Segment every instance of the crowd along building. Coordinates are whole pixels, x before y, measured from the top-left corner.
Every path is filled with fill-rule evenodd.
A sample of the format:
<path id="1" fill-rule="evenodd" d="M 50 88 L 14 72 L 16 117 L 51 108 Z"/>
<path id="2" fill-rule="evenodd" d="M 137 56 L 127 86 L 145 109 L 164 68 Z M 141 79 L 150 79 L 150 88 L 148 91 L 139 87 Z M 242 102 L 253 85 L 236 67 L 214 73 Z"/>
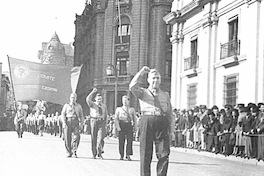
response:
<path id="1" fill-rule="evenodd" d="M 209 107 L 216 105 L 220 107 L 227 104 L 234 105 L 240 103 L 248 104 L 249 102 L 256 103 L 264 101 L 264 64 L 263 60 L 264 40 L 264 6 L 263 1 L 259 0 L 174 0 L 172 10 L 164 17 L 164 21 L 168 24 L 174 25 L 171 39 L 172 45 L 172 72 L 171 93 L 172 105 L 177 108 L 192 108 L 193 106 L 203 104 Z"/>
<path id="2" fill-rule="evenodd" d="M 86 96 L 89 94 L 93 87 L 96 87 L 103 96 L 104 102 L 107 104 L 110 115 L 114 113 L 115 107 L 121 105 L 121 97 L 128 94 L 132 106 L 138 110 L 138 104 L 135 98 L 129 91 L 129 84 L 134 75 L 145 65 L 157 69 L 161 72 L 162 80 L 162 86 L 165 90 L 170 91 L 172 53 L 170 40 L 171 34 L 171 25 L 164 22 L 163 17 L 171 11 L 172 0 L 91 0 L 86 2 L 84 10 L 81 15 L 77 15 L 75 20 L 76 32 L 74 42 L 74 66 L 83 65 L 77 89 L 78 99 L 84 110 L 84 114 L 88 115 L 88 107 L 85 101 Z M 111 75 L 107 75 L 106 70 L 111 65 L 115 73 Z M 142 86 L 146 86 L 146 82 L 142 82 Z"/>

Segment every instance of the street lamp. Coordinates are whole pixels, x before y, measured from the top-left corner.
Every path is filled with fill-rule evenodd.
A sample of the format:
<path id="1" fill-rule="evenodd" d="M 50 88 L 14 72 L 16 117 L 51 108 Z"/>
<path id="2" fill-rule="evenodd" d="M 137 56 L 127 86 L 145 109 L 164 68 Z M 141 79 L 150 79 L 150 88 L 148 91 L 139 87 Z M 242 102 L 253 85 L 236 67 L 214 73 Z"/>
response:
<path id="1" fill-rule="evenodd" d="M 117 107 L 117 93 L 118 77 L 118 71 L 117 67 L 111 64 L 108 64 L 107 69 L 106 67 L 106 72 L 107 76 L 115 76 L 115 98 L 114 109 L 114 113 Z"/>

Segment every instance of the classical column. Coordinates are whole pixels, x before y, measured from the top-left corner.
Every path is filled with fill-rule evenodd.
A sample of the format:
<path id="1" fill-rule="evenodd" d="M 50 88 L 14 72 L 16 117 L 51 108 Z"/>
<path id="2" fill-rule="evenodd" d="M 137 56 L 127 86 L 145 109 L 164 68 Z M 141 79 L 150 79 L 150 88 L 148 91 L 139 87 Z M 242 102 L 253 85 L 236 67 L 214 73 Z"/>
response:
<path id="1" fill-rule="evenodd" d="M 211 89 L 210 98 L 210 103 L 213 105 L 217 104 L 216 103 L 216 69 L 214 67 L 214 63 L 216 63 L 217 55 L 217 36 L 218 20 L 217 13 L 218 5 L 218 1 L 215 1 L 213 5 L 213 9 L 214 9 L 211 16 L 212 34 L 212 38 L 211 47 L 209 49 L 211 48 L 211 57 L 212 63 L 211 67 L 212 71 L 211 78 L 211 86 L 210 91 Z"/>
<path id="2" fill-rule="evenodd" d="M 176 27 L 176 30 L 173 32 L 171 40 L 172 44 L 172 63 L 171 86 L 171 99 L 172 107 L 177 108 L 179 108 L 179 105 L 177 103 L 177 94 L 178 90 L 177 88 L 178 82 L 180 75 L 178 73 L 178 69 L 177 69 L 179 61 L 178 54 L 178 48 L 179 44 L 178 33 L 179 33 L 178 28 L 178 23 L 177 23 L 172 27 Z"/>
<path id="3" fill-rule="evenodd" d="M 177 68 L 177 73 L 179 80 L 177 83 L 177 102 L 178 108 L 182 108 L 181 105 L 182 99 L 181 95 L 183 90 L 182 89 L 182 82 L 181 73 L 183 69 L 182 70 L 183 60 L 183 56 L 182 58 L 183 52 L 183 48 L 184 36 L 183 34 L 184 22 L 180 22 L 182 23 L 179 23 L 179 32 L 178 36 L 179 40 L 178 49 L 178 60 L 177 58 L 178 62 L 177 64 L 178 70 Z"/>
<path id="4" fill-rule="evenodd" d="M 203 26 L 204 37 L 206 42 L 204 42 L 203 47 L 204 48 L 206 48 L 204 55 L 201 57 L 205 57 L 203 58 L 208 60 L 204 66 L 204 67 L 206 71 L 206 82 L 205 80 L 206 87 L 206 91 L 205 89 L 206 94 L 205 95 L 206 99 L 206 103 L 209 108 L 212 104 L 211 99 L 212 93 L 211 95 L 212 89 L 212 82 L 213 76 L 212 70 L 213 66 L 212 53 L 212 23 L 211 19 L 212 13 L 212 5 L 211 3 L 207 5 L 210 6 L 204 9 L 208 9 L 208 12 L 204 12 L 205 14 L 204 19 L 202 24 Z M 206 52 L 207 50 L 207 54 Z"/>

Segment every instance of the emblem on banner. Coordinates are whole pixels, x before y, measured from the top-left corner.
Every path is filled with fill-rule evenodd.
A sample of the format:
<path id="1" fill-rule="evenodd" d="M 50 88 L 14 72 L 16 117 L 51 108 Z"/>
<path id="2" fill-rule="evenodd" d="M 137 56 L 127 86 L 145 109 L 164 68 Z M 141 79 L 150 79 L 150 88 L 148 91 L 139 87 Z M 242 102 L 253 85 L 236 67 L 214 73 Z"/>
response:
<path id="1" fill-rule="evenodd" d="M 30 69 L 25 65 L 16 65 L 14 69 L 14 76 L 18 79 L 26 79 L 29 75 L 30 73 Z"/>

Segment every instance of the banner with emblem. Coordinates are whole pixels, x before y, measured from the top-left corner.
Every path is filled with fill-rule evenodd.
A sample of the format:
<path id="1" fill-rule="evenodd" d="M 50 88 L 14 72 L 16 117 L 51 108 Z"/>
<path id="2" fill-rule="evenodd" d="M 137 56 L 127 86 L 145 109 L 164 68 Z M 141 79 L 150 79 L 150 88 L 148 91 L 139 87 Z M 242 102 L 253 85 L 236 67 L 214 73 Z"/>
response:
<path id="1" fill-rule="evenodd" d="M 14 92 L 16 101 L 23 101 L 42 100 L 62 105 L 69 101 L 69 97 L 71 92 L 75 92 L 77 87 L 79 77 L 81 69 L 81 67 L 73 67 L 54 65 L 50 65 L 37 63 L 8 57 L 10 69 L 10 72 L 14 89 Z"/>

